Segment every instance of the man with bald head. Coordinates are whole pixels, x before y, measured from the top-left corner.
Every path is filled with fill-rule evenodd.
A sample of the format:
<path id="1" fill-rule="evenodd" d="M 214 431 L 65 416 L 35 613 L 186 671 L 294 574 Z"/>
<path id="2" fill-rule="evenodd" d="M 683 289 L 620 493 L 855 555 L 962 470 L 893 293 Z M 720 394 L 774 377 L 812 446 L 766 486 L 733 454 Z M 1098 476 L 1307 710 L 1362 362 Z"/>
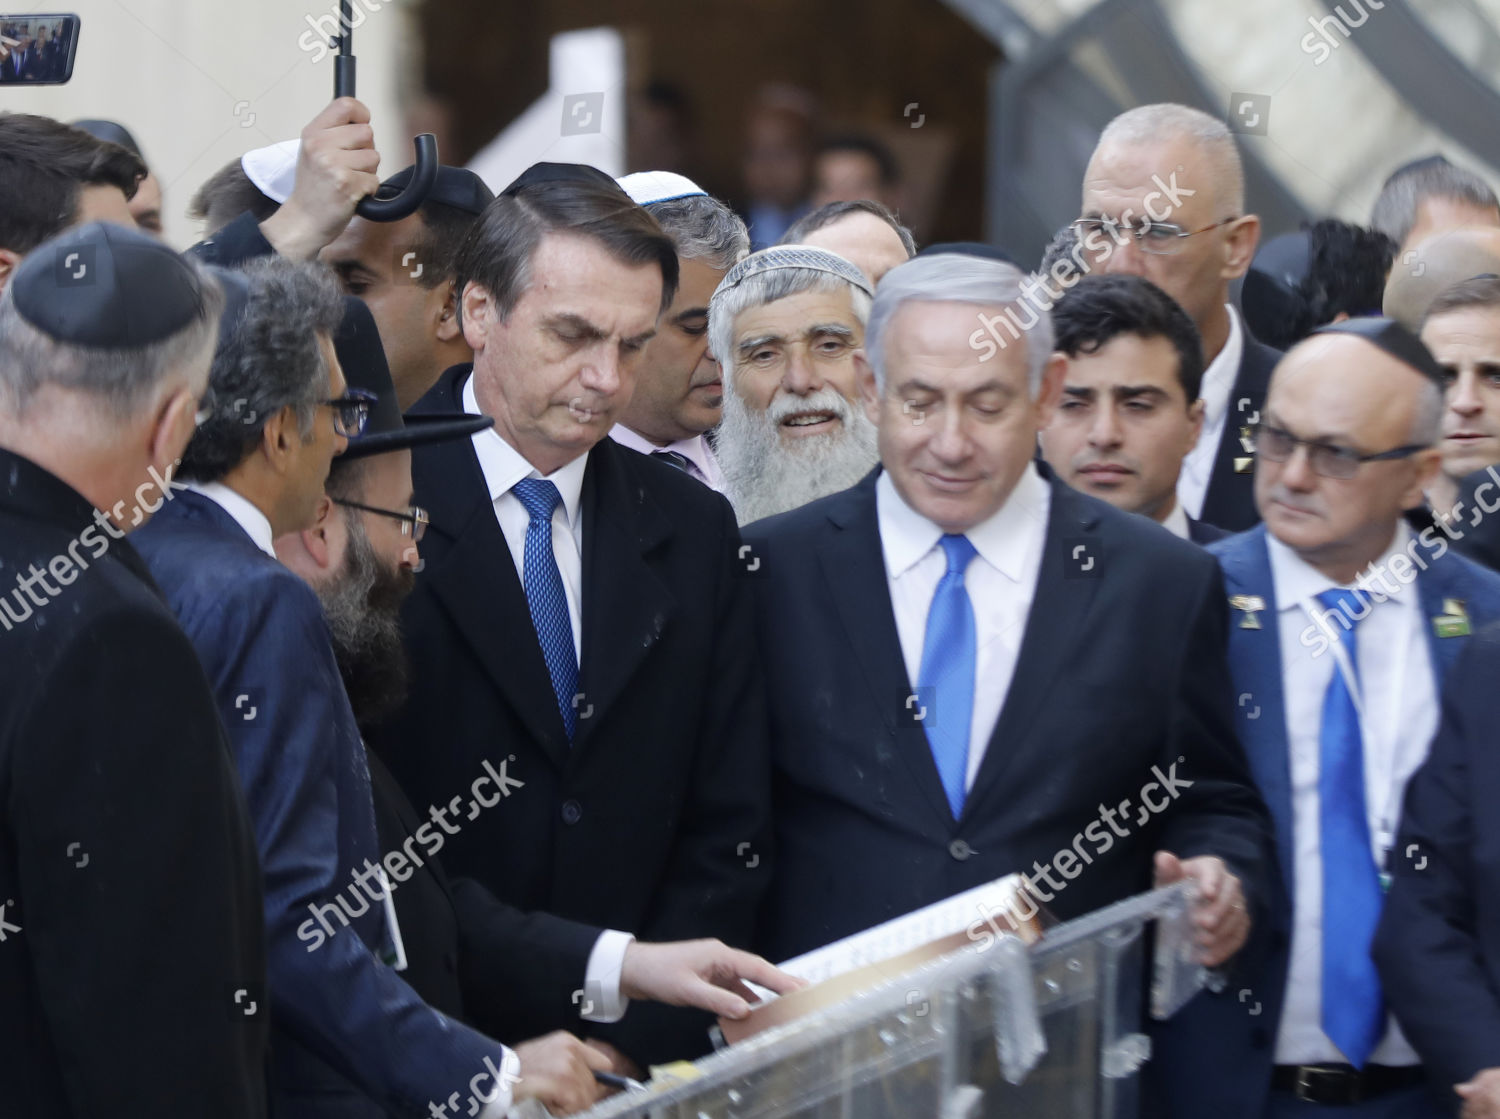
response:
<path id="1" fill-rule="evenodd" d="M 854 356 L 863 343 L 873 288 L 856 266 L 836 254 L 804 246 L 778 246 L 752 254 L 729 271 L 709 301 L 709 349 L 720 363 L 726 384 L 717 448 L 729 500 L 742 524 L 797 507 L 851 485 L 867 473 L 877 460 L 875 428 L 857 404 Z"/>
<path id="2" fill-rule="evenodd" d="M 892 268 L 917 254 L 913 234 L 885 204 L 871 199 L 830 202 L 820 206 L 794 223 L 782 240 L 781 244 L 801 244 L 823 249 L 844 257 L 863 271 L 872 287 Z"/>
<path id="3" fill-rule="evenodd" d="M 1500 615 L 1500 578 L 1451 551 L 1442 533 L 1430 527 L 1415 535 L 1402 516 L 1419 505 L 1439 466 L 1444 374 L 1420 340 L 1390 319 L 1370 318 L 1324 327 L 1290 350 L 1275 370 L 1256 435 L 1255 494 L 1264 525 L 1209 547 L 1223 566 L 1231 611 L 1230 653 L 1240 737 L 1275 822 L 1282 890 L 1272 917 L 1269 951 L 1241 981 L 1265 1011 L 1253 1018 L 1230 998 L 1219 999 L 1221 1044 L 1245 1055 L 1240 1077 L 1225 1081 L 1225 1109 L 1244 1116 L 1338 1115 L 1380 1117 L 1444 1115 L 1417 1056 L 1386 1009 L 1369 951 L 1382 906 L 1382 879 L 1401 856 L 1393 847 L 1403 790 L 1434 735 L 1444 677 L 1471 630 Z"/>
<path id="4" fill-rule="evenodd" d="M 1074 224 L 1080 236 L 1108 248 L 1093 272 L 1140 274 L 1160 287 L 1187 311 L 1199 330 L 1206 364 L 1202 386 L 1204 420 L 1200 438 L 1184 460 L 1178 487 L 1179 500 L 1189 517 L 1232 530 L 1246 529 L 1257 520 L 1251 484 L 1254 459 L 1248 428 L 1257 418 L 1277 352 L 1255 341 L 1229 300 L 1229 286 L 1248 270 L 1261 232 L 1259 218 L 1245 212 L 1243 168 L 1232 136 L 1222 121 L 1180 104 L 1153 104 L 1126 111 L 1106 125 L 1084 175 L 1081 216 Z"/>
<path id="5" fill-rule="evenodd" d="M 1458 282 L 1485 274 L 1500 274 L 1500 228 L 1471 228 L 1440 232 L 1398 256 L 1392 266 L 1383 297 L 1383 313 L 1413 332 L 1418 332 L 1430 306 L 1440 293 Z"/>

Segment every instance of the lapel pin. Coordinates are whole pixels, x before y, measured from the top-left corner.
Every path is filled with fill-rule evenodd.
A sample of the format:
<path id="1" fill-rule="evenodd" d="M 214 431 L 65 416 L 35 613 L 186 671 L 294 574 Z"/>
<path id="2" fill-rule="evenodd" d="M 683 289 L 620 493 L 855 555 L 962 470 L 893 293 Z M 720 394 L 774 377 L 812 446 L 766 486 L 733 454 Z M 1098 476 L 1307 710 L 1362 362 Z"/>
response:
<path id="1" fill-rule="evenodd" d="M 1254 458 L 1250 456 L 1244 457 L 1235 457 L 1233 461 L 1233 469 L 1236 474 L 1249 474 L 1253 473 Z"/>
<path id="2" fill-rule="evenodd" d="M 1241 426 L 1240 431 L 1239 440 L 1242 448 L 1246 455 L 1253 455 L 1254 449 L 1254 445 L 1253 428 L 1246 426 Z"/>
<path id="3" fill-rule="evenodd" d="M 1463 600 L 1452 598 L 1444 598 L 1442 605 L 1443 613 L 1432 619 L 1436 635 L 1441 638 L 1468 636 L 1471 632 L 1470 622 Z"/>
<path id="4" fill-rule="evenodd" d="M 1262 626 L 1257 614 L 1266 609 L 1266 603 L 1263 597 L 1256 595 L 1235 594 L 1229 597 L 1229 606 L 1234 610 L 1242 611 L 1244 615 L 1240 623 L 1240 629 L 1261 629 Z"/>

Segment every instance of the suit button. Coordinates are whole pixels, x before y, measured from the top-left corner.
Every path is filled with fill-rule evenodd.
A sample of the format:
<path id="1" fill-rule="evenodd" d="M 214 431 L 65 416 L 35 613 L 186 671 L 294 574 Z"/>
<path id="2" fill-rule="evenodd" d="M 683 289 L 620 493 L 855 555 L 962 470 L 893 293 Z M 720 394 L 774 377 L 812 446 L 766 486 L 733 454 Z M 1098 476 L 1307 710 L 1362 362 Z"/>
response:
<path id="1" fill-rule="evenodd" d="M 963 839 L 956 839 L 950 843 L 948 850 L 951 856 L 958 861 L 964 861 L 976 853 L 972 847 Z"/>
<path id="2" fill-rule="evenodd" d="M 582 811 L 581 806 L 577 800 L 569 799 L 562 806 L 561 814 L 564 822 L 569 825 L 575 824 L 581 819 Z"/>

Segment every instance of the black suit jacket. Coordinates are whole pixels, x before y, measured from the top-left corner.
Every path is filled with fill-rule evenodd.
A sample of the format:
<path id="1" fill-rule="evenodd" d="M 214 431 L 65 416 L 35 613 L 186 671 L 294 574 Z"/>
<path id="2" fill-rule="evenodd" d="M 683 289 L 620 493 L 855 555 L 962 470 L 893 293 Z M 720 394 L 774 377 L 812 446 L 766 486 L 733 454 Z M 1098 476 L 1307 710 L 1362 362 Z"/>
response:
<path id="1" fill-rule="evenodd" d="M 1207 522 L 1188 517 L 1188 526 L 1189 538 L 1191 542 L 1200 546 L 1205 546 L 1219 540 L 1234 534 Z"/>
<path id="2" fill-rule="evenodd" d="M 1271 374 L 1283 353 L 1255 340 L 1241 321 L 1244 342 L 1239 370 L 1233 387 L 1210 482 L 1200 514 L 1200 519 L 1232 533 L 1252 528 L 1260 519 L 1255 506 L 1253 489 L 1254 457 L 1245 428 L 1258 421 L 1264 402 Z"/>
<path id="3" fill-rule="evenodd" d="M 38 1119 L 115 1114 L 259 1117 L 266 1115 L 267 1004 L 261 885 L 254 837 L 222 724 L 204 671 L 134 548 L 101 528 L 87 499 L 24 457 L 0 449 L 0 672 L 6 684 L 0 711 L 0 1102 L 4 1114 Z M 15 583 L 32 566 L 50 574 L 29 597 Z"/>
<path id="4" fill-rule="evenodd" d="M 1390 858 L 1392 880 L 1373 950 L 1389 1005 L 1444 1096 L 1482 1070 L 1500 1067 L 1500 885 L 1496 872 L 1496 852 L 1500 850 L 1500 818 L 1494 807 L 1500 792 L 1500 752 L 1495 749 L 1495 727 L 1500 721 L 1500 695 L 1494 686 L 1500 670 L 1500 624 L 1492 624 L 1468 641 L 1443 687 L 1443 718 L 1429 756 L 1407 786 L 1399 838 Z"/>
<path id="5" fill-rule="evenodd" d="M 856 487 L 746 528 L 746 539 L 761 567 L 756 620 L 767 664 L 778 861 L 758 947 L 777 960 L 792 956 L 1000 876 L 1044 865 L 1063 888 L 1044 901 L 1057 916 L 1071 918 L 1150 887 L 1154 851 L 1222 856 L 1256 898 L 1270 848 L 1268 818 L 1234 734 L 1226 653 L 1227 607 L 1214 558 L 1143 519 L 1085 496 L 1054 480 L 1044 556 L 1013 679 L 960 820 L 951 818 L 924 730 L 905 700 L 911 694 L 888 589 L 876 512 L 876 472 Z M 1118 810 L 1122 827 L 1104 826 L 1101 805 Z M 1173 776 L 1192 784 L 1162 797 Z"/>
<path id="6" fill-rule="evenodd" d="M 431 513 L 422 571 L 402 615 L 413 667 L 410 700 L 378 738 L 379 750 L 416 805 L 442 805 L 481 774 L 486 760 L 525 784 L 451 837 L 443 859 L 451 872 L 473 877 L 509 905 L 658 940 L 711 936 L 746 945 L 769 868 L 769 778 L 761 671 L 754 644 L 749 585 L 741 575 L 739 534 L 729 503 L 683 472 L 604 440 L 591 449 L 582 490 L 582 637 L 578 734 L 569 746 L 523 590 L 470 440 L 415 448 L 412 469 L 418 499 Z M 594 1029 L 641 1062 L 704 1052 L 706 1016 L 643 1005 L 618 1026 Z M 530 1036 L 556 1026 L 581 1027 L 578 1018 L 521 1020 L 503 1005 L 476 1019 L 500 1037 Z M 447 371 L 413 412 L 459 411 L 468 365 Z"/>
<path id="7" fill-rule="evenodd" d="M 493 1018 L 502 1006 L 513 1019 L 558 1019 L 577 1013 L 571 993 L 582 986 L 591 950 L 601 930 L 544 914 L 525 915 L 501 903 L 483 886 L 468 878 L 449 879 L 438 854 L 444 830 L 428 816 L 419 816 L 379 756 L 369 750 L 368 759 L 375 816 L 382 851 L 415 850 L 422 861 L 393 893 L 408 966 L 402 976 L 428 1005 L 461 1020 Z M 526 1037 L 502 1038 L 513 1045 Z"/>

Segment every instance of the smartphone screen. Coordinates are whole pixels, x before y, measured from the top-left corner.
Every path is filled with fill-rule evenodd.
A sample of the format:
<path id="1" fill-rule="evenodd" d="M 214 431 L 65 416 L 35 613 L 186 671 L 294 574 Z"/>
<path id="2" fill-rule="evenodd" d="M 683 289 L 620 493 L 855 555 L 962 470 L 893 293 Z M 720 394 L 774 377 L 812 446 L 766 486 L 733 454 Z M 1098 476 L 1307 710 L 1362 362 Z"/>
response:
<path id="1" fill-rule="evenodd" d="M 60 84 L 71 80 L 81 21 L 76 14 L 0 14 L 0 84 Z"/>

